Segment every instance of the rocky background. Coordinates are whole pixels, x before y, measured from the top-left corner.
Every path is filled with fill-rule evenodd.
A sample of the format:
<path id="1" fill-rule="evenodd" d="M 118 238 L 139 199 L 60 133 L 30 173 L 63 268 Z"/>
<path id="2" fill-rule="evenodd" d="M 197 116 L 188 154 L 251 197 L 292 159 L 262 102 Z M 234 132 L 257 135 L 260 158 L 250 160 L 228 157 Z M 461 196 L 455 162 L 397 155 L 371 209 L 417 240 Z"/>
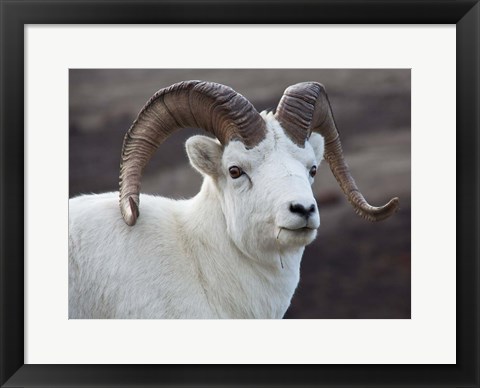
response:
<path id="1" fill-rule="evenodd" d="M 201 69 L 197 70 L 177 69 L 71 69 L 69 76 L 70 121 L 69 136 L 69 179 L 70 197 L 86 193 L 118 190 L 118 176 L 120 153 L 123 137 L 143 105 L 156 90 L 182 80 L 197 79 L 224 83 L 247 97 L 259 111 L 276 106 L 285 88 L 294 83 L 311 80 L 323 83 L 326 87 L 340 133 L 347 161 L 358 185 L 369 202 L 374 205 L 382 205 L 394 196 L 400 197 L 400 211 L 391 218 L 379 223 L 370 223 L 358 217 L 345 199 L 327 165 L 322 164 L 315 180 L 314 190 L 320 210 L 321 224 L 316 241 L 306 248 L 302 263 L 300 283 L 285 318 L 336 318 L 340 319 L 371 318 L 410 318 L 411 306 L 411 113 L 411 70 L 399 69 L 226 69 Z M 170 137 L 148 165 L 142 183 L 142 192 L 178 198 L 187 198 L 197 194 L 202 178 L 189 165 L 183 146 L 186 138 L 200 131 L 192 129 L 179 132 Z"/>

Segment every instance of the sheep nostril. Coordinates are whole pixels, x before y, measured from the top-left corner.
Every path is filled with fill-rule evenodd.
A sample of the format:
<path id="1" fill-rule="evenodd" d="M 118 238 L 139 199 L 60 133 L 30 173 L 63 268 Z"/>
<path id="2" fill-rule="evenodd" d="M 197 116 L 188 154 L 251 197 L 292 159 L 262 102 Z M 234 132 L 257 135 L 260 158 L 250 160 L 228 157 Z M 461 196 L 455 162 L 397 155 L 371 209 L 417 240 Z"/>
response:
<path id="1" fill-rule="evenodd" d="M 291 205 L 290 203 L 290 212 L 298 214 L 307 218 L 314 212 L 315 212 L 315 205 L 311 204 L 309 208 L 307 208 L 301 204 L 296 204 L 292 203 Z"/>

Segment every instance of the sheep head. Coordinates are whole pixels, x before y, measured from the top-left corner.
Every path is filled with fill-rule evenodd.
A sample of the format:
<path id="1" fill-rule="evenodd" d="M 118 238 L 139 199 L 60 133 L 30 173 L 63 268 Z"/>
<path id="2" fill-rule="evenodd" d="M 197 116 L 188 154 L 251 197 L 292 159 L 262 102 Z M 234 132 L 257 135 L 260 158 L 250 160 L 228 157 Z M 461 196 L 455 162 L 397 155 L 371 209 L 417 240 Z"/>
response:
<path id="1" fill-rule="evenodd" d="M 265 138 L 256 147 L 249 149 L 242 141 L 231 141 L 227 146 L 214 139 L 203 136 L 192 136 L 186 143 L 187 154 L 193 167 L 214 183 L 213 186 L 222 209 L 229 236 L 242 251 L 255 258 L 255 252 L 273 251 L 277 248 L 297 248 L 305 246 L 314 240 L 320 223 L 319 213 L 311 187 L 318 166 L 322 158 L 324 147 L 323 137 L 318 134 L 312 135 L 301 149 L 290 140 L 272 113 L 261 113 L 266 129 Z"/>
<path id="2" fill-rule="evenodd" d="M 369 220 L 376 221 L 384 219 L 394 213 L 398 206 L 398 199 L 394 198 L 387 205 L 377 208 L 368 204 L 358 189 L 343 158 L 339 137 L 325 90 L 321 84 L 314 82 L 300 83 L 287 88 L 279 104 L 275 115 L 257 112 L 248 100 L 227 86 L 209 82 L 187 81 L 160 90 L 148 101 L 125 136 L 122 154 L 120 178 L 120 206 L 123 218 L 128 225 L 134 225 L 139 215 L 139 194 L 142 171 L 157 148 L 174 130 L 186 127 L 202 128 L 214 135 L 218 140 L 202 136 L 194 136 L 187 141 L 187 151 L 192 165 L 215 182 L 230 235 L 239 246 L 246 246 L 252 241 L 266 245 L 304 246 L 313 241 L 320 223 L 318 210 L 311 188 L 316 169 L 321 160 L 325 158 L 345 194 L 357 213 Z M 256 246 L 246 250 L 260 248 Z"/>

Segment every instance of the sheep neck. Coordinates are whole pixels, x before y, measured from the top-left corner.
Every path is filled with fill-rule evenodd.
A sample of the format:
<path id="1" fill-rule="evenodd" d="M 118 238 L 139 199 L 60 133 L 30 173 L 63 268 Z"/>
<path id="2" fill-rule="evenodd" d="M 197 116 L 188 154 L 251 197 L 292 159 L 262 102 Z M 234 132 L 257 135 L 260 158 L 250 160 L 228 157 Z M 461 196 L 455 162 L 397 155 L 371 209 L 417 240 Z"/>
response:
<path id="1" fill-rule="evenodd" d="M 287 252 L 274 251 L 260 252 L 257 258 L 251 257 L 238 248 L 227 232 L 227 227 L 215 183 L 206 178 L 199 193 L 190 200 L 183 219 L 182 226 L 188 239 L 187 245 L 190 250 L 189 259 L 194 262 L 197 274 L 210 305 L 215 307 L 216 314 L 222 318 L 281 318 L 287 309 L 299 280 L 299 269 L 303 248 Z"/>

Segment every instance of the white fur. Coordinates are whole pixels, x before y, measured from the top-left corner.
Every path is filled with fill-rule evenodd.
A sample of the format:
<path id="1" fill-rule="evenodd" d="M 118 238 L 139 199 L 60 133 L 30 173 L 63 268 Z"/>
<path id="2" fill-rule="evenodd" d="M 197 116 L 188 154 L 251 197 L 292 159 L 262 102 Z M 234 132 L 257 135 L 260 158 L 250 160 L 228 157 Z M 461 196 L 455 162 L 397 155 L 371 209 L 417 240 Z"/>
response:
<path id="1" fill-rule="evenodd" d="M 202 136 L 194 136 L 187 141 L 186 147 L 192 165 L 205 176 L 201 191 L 193 199 L 179 201 L 142 194 L 140 198 L 140 216 L 135 227 L 126 226 L 121 216 L 118 203 L 118 193 L 81 196 L 70 200 L 69 219 L 69 318 L 283 318 L 299 280 L 299 266 L 305 246 L 314 240 L 320 221 L 317 208 L 308 221 L 309 231 L 293 230 L 307 226 L 306 219 L 290 211 L 291 202 L 307 205 L 315 203 L 311 188 L 312 179 L 308 173 L 312 165 L 318 165 L 323 154 L 323 137 L 313 134 L 303 149 L 290 141 L 272 114 L 261 113 L 268 127 L 268 137 L 253 149 L 247 150 L 242 143 L 235 141 L 224 147 L 212 139 Z M 228 168 L 234 165 L 240 167 L 247 173 L 235 180 L 230 177 Z"/>

